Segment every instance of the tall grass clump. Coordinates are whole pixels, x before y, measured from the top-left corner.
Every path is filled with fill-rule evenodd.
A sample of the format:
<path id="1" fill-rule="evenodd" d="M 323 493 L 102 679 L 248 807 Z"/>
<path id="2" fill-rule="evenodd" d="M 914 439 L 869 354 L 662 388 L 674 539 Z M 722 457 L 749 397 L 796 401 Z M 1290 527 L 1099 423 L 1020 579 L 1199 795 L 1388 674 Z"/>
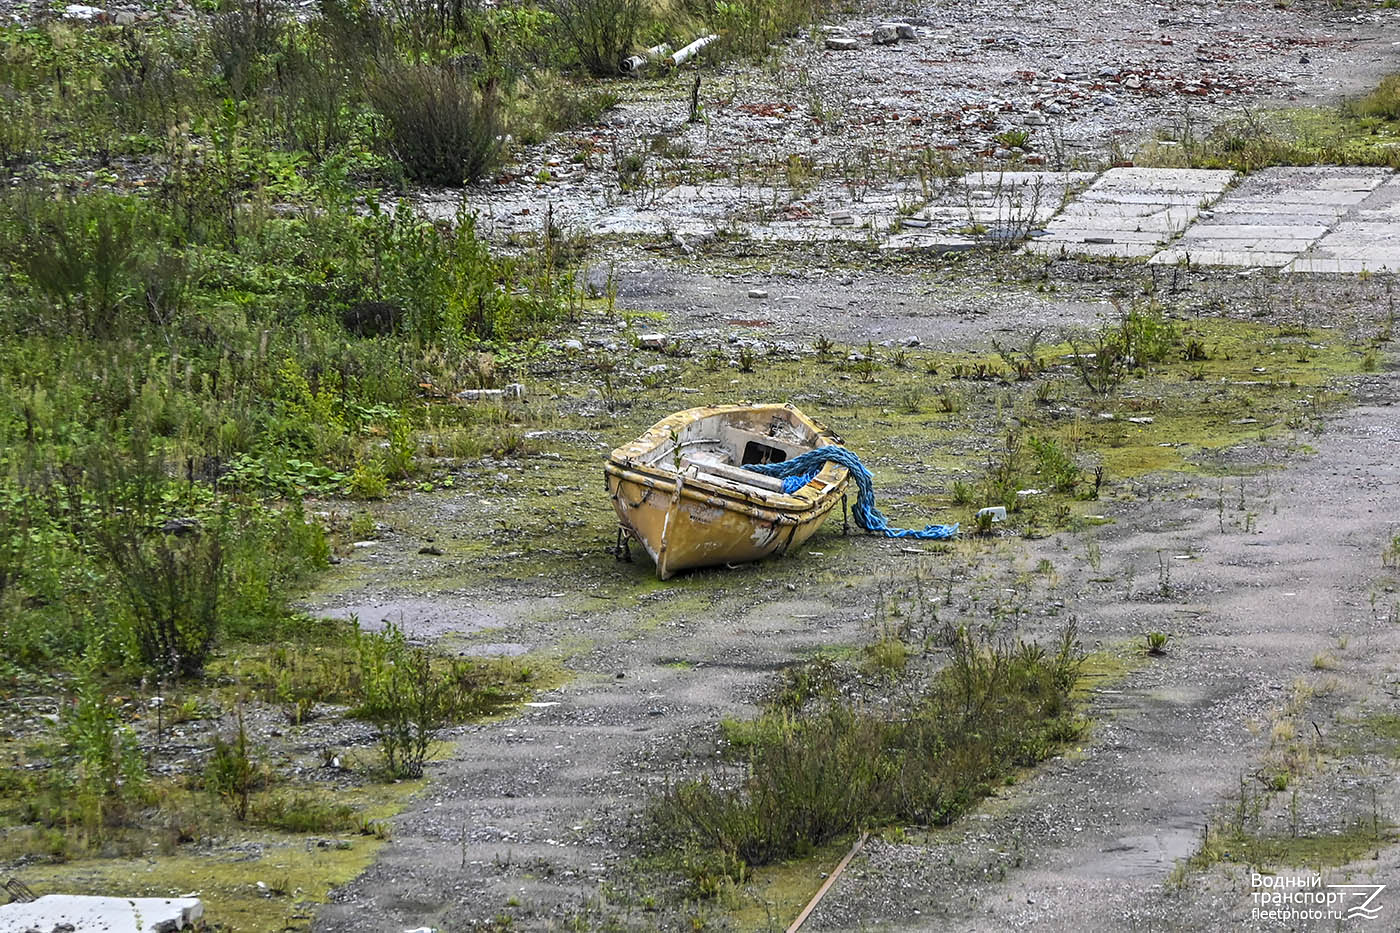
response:
<path id="1" fill-rule="evenodd" d="M 891 823 L 946 824 L 977 802 L 1012 769 L 1040 762 L 1082 730 L 1071 699 L 1082 661 L 1071 625 L 1052 651 L 1028 642 L 980 642 L 963 629 L 954 633 L 949 662 L 914 706 L 895 717 L 865 709 L 829 691 L 800 709 L 773 707 L 745 731 L 748 756 L 737 779 L 717 774 L 679 783 L 651 805 L 648 815 L 654 838 L 692 864 L 752 867 L 803 855 L 838 837 L 863 828 Z"/>
<path id="2" fill-rule="evenodd" d="M 1400 74 L 1392 74 L 1384 77 L 1376 88 L 1356 102 L 1351 108 L 1358 116 L 1377 118 L 1392 121 L 1400 121 Z"/>
<path id="3" fill-rule="evenodd" d="M 405 175 L 418 182 L 455 187 L 477 180 L 495 167 L 499 159 L 502 129 L 497 92 L 492 82 L 482 83 L 451 65 L 391 62 L 383 64 L 377 76 L 368 83 L 368 95 L 374 107 L 384 119 L 389 152 L 402 164 Z"/>

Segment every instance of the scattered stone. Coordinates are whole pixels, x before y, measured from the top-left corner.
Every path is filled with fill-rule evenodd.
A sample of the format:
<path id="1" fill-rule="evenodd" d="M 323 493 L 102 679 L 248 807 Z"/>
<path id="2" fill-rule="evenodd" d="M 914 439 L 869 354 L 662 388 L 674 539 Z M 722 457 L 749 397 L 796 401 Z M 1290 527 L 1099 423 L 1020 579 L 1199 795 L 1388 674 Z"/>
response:
<path id="1" fill-rule="evenodd" d="M 162 524 L 161 529 L 163 533 L 179 537 L 190 535 L 200 530 L 201 524 L 197 518 L 189 517 L 176 517 Z"/>
<path id="2" fill-rule="evenodd" d="M 443 550 L 434 545 L 429 544 L 420 548 L 418 552 L 420 555 L 437 556 L 443 556 L 444 554 Z"/>
<path id="3" fill-rule="evenodd" d="M 563 342 L 563 349 L 570 352 L 581 352 L 584 348 L 584 344 L 579 339 L 570 339 Z"/>
<path id="4" fill-rule="evenodd" d="M 872 32 L 872 43 L 878 45 L 889 45 L 897 43 L 899 39 L 899 34 L 896 24 L 890 23 L 883 23 L 876 26 Z"/>
<path id="5" fill-rule="evenodd" d="M 854 225 L 854 217 L 850 211 L 842 210 L 830 213 L 829 216 L 830 223 L 835 226 Z"/>
<path id="6" fill-rule="evenodd" d="M 769 297 L 769 293 L 766 289 L 758 288 L 751 288 L 748 292 L 748 297 L 752 299 L 766 299 Z"/>
<path id="7" fill-rule="evenodd" d="M 828 50 L 839 51 L 853 51 L 859 47 L 859 41 L 852 37 L 840 35 L 827 37 L 825 41 L 825 46 Z"/>
<path id="8" fill-rule="evenodd" d="M 521 383 L 512 383 L 505 386 L 502 392 L 503 398 L 514 399 L 523 399 L 526 394 L 525 386 Z"/>
<path id="9" fill-rule="evenodd" d="M 915 27 L 908 23 L 894 23 L 899 39 L 917 40 L 918 36 Z"/>
<path id="10" fill-rule="evenodd" d="M 105 9 L 79 4 L 69 4 L 64 9 L 65 18 L 94 21 L 104 21 L 110 18 Z"/>
<path id="11" fill-rule="evenodd" d="M 113 17 L 113 21 L 116 25 L 125 27 L 135 25 L 137 21 L 137 17 L 135 13 L 128 11 L 120 11 Z"/>
<path id="12" fill-rule="evenodd" d="M 667 345 L 668 339 L 665 334 L 655 333 L 648 333 L 640 335 L 639 340 L 640 346 L 646 349 L 657 350 L 662 350 Z"/>

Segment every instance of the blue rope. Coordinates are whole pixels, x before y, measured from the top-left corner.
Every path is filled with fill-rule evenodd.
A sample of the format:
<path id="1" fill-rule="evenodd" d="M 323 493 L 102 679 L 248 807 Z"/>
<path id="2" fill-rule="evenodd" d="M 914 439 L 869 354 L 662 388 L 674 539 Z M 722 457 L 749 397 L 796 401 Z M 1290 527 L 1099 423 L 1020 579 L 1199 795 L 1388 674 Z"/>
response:
<path id="1" fill-rule="evenodd" d="M 789 460 L 770 464 L 746 464 L 744 469 L 783 479 L 782 491 L 790 495 L 812 480 L 826 462 L 832 462 L 847 468 L 857 485 L 858 493 L 853 511 L 857 525 L 867 532 L 893 538 L 946 539 L 957 535 L 959 524 L 945 525 L 931 524 L 922 529 L 899 529 L 889 527 L 885 516 L 876 508 L 872 475 L 855 454 L 844 447 L 828 445 L 801 454 Z"/>

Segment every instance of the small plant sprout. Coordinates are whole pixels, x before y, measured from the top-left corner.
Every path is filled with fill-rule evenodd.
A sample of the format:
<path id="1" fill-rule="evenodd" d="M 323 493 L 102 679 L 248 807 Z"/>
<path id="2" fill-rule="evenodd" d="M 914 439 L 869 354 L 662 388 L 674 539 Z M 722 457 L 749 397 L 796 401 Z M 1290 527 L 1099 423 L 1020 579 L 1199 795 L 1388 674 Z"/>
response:
<path id="1" fill-rule="evenodd" d="M 1148 655 L 1155 656 L 1164 656 L 1167 652 L 1167 647 L 1170 637 L 1168 633 L 1157 631 L 1151 631 L 1145 634 L 1145 650 Z"/>

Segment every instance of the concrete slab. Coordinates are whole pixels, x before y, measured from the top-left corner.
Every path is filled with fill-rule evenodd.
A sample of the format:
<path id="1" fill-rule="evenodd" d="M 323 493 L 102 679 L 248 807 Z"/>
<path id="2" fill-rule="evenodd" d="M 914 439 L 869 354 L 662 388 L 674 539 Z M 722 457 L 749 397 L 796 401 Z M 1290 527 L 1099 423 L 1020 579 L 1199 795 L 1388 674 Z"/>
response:
<path id="1" fill-rule="evenodd" d="M 1327 222 L 1346 212 L 1350 207 L 1324 203 L 1299 203 L 1285 199 L 1249 200 L 1226 198 L 1212 206 L 1209 213 L 1216 216 L 1233 216 L 1277 218 L 1287 218 L 1283 220 L 1262 220 L 1258 222 L 1283 223 L 1308 223 Z"/>
<path id="2" fill-rule="evenodd" d="M 1050 256 L 1071 255 L 1094 258 L 1144 258 L 1153 256 L 1158 250 L 1158 243 L 1137 243 L 1127 242 L 1106 244 L 1098 243 L 1075 243 L 1038 238 L 1027 243 L 1026 250 L 1037 255 Z"/>
<path id="3" fill-rule="evenodd" d="M 1216 196 L 1234 179 L 1236 173 L 1231 170 L 1170 169 L 1129 167 L 1110 169 L 1092 187 L 1099 190 L 1126 190 L 1171 193 L 1192 192 Z"/>
<path id="4" fill-rule="evenodd" d="M 970 237 L 960 236 L 943 233 L 930 233 L 922 231 L 907 231 L 891 234 L 881 245 L 881 249 L 896 250 L 914 250 L 936 254 L 968 251 L 978 246 L 978 241 Z"/>
<path id="5" fill-rule="evenodd" d="M 1194 265 L 1281 268 L 1295 261 L 1298 255 L 1296 251 L 1273 252 L 1254 249 L 1191 248 L 1178 244 L 1155 254 L 1148 262 L 1153 265 L 1167 265 L 1182 263 Z"/>
<path id="6" fill-rule="evenodd" d="M 1396 259 L 1389 264 L 1358 259 L 1318 258 L 1298 258 L 1284 270 L 1295 273 L 1322 273 L 1355 275 L 1365 273 L 1390 274 L 1400 272 L 1400 259 Z"/>
<path id="7" fill-rule="evenodd" d="M 196 926 L 203 917 L 203 904 L 198 898 L 124 898 L 74 895 L 46 895 L 26 903 L 14 903 L 0 906 L 0 929 L 7 931 L 38 930 L 47 933 L 56 929 L 65 929 L 80 933 L 169 933 Z"/>
<path id="8" fill-rule="evenodd" d="M 1299 239 L 1258 237 L 1250 239 L 1238 238 L 1218 238 L 1202 236 L 1188 238 L 1184 237 L 1173 243 L 1173 248 L 1194 251 L 1224 250 L 1242 252 L 1255 251 L 1289 253 L 1295 256 L 1301 255 L 1315 242 L 1310 239 Z"/>
<path id="9" fill-rule="evenodd" d="M 1321 237 L 1328 231 L 1328 226 L 1321 224 L 1280 224 L 1258 223 L 1216 222 L 1201 219 L 1183 234 L 1183 240 L 1195 238 L 1224 239 L 1258 239 L 1262 237 L 1311 241 Z"/>
<path id="10" fill-rule="evenodd" d="M 1031 242 L 1027 249 L 1044 256 L 1062 252 L 1088 256 L 1149 257 L 1185 230 L 1210 203 L 1221 194 L 1235 177 L 1235 172 L 1210 170 L 1122 168 L 1107 171 L 1044 226 L 1046 235 Z"/>
<path id="11" fill-rule="evenodd" d="M 1180 239 L 1151 260 L 1155 263 L 1171 263 L 1185 260 L 1204 265 L 1314 268 L 1310 265 L 1296 266 L 1293 261 L 1304 257 L 1346 259 L 1379 258 L 1360 244 L 1375 244 L 1392 226 L 1383 214 L 1371 224 L 1345 221 L 1363 207 L 1373 204 L 1384 210 L 1392 202 L 1391 190 L 1376 194 L 1395 179 L 1386 169 L 1317 166 L 1268 168 L 1251 174 L 1198 218 Z M 1400 201 L 1400 189 L 1395 190 L 1395 199 Z"/>
<path id="12" fill-rule="evenodd" d="M 1107 242 L 1116 243 L 1159 243 L 1162 239 L 1161 231 L 1117 228 L 1109 225 L 1061 229 L 1045 236 L 1043 240 L 1074 244 L 1087 243 L 1091 244 Z"/>

